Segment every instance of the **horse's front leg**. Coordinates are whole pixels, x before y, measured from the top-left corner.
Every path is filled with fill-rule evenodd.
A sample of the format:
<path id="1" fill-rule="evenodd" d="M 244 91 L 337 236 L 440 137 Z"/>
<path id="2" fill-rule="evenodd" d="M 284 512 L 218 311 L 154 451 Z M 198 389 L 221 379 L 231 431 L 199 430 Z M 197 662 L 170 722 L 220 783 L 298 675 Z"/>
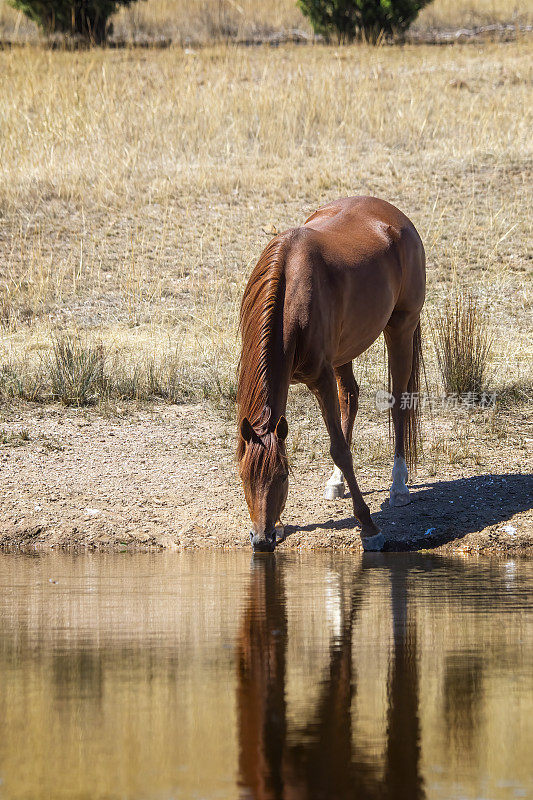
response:
<path id="1" fill-rule="evenodd" d="M 353 374 L 351 361 L 339 367 L 334 369 L 336 379 L 341 419 L 341 425 L 344 437 L 349 447 L 351 446 L 352 432 L 358 406 L 359 388 Z M 339 467 L 335 466 L 334 470 L 325 487 L 324 498 L 332 500 L 344 496 L 345 490 L 344 477 Z"/>
<path id="2" fill-rule="evenodd" d="M 330 438 L 330 452 L 332 459 L 347 481 L 352 497 L 354 515 L 360 523 L 362 528 L 361 537 L 364 550 L 381 550 L 385 541 L 383 536 L 371 518 L 369 509 L 362 496 L 355 477 L 351 452 L 342 429 L 339 401 L 337 395 L 334 372 L 332 366 L 328 365 L 322 370 L 319 378 L 311 388 L 317 397 Z"/>

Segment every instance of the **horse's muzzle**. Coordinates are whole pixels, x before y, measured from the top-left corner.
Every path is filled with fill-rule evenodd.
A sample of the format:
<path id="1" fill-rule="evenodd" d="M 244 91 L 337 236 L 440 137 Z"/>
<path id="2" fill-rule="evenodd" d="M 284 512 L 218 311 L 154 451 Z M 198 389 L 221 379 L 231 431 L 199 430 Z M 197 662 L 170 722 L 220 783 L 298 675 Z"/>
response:
<path id="1" fill-rule="evenodd" d="M 275 530 L 273 530 L 271 535 L 260 536 L 251 532 L 250 535 L 251 542 L 254 552 L 273 552 L 276 544 L 276 537 Z"/>

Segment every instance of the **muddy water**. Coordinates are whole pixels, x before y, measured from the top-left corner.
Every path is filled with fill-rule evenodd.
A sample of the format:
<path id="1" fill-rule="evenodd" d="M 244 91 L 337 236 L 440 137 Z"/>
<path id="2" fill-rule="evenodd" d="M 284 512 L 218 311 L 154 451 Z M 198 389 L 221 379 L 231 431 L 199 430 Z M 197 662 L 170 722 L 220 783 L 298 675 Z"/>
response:
<path id="1" fill-rule="evenodd" d="M 0 799 L 198 798 L 379 799 L 532 798 L 533 630 L 529 589 L 533 575 L 533 562 L 472 562 L 399 554 L 358 557 L 286 554 L 253 558 L 247 553 L 208 553 L 153 555 L 67 556 L 0 556 Z"/>

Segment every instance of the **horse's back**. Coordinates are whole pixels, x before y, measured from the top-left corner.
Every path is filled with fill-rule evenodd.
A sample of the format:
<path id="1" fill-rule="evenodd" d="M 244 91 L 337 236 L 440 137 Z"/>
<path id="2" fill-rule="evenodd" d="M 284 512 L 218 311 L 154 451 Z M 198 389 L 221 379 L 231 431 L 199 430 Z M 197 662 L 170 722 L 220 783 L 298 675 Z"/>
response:
<path id="1" fill-rule="evenodd" d="M 366 221 L 379 220 L 400 226 L 412 224 L 406 215 L 389 202 L 372 196 L 355 196 L 351 197 L 340 198 L 325 205 L 316 210 L 305 222 L 305 226 L 317 229 L 337 228 L 354 223 Z"/>
<path id="2" fill-rule="evenodd" d="M 291 231 L 286 269 L 287 285 L 286 312 L 300 321 L 300 329 L 305 328 L 307 344 L 318 337 L 324 343 L 328 358 L 334 363 L 344 363 L 364 351 L 379 335 L 395 311 L 402 310 L 416 316 L 422 306 L 425 292 L 425 262 L 423 246 L 414 225 L 401 211 L 385 201 L 370 197 L 351 197 L 335 201 L 319 209 L 300 227 Z"/>
<path id="3" fill-rule="evenodd" d="M 349 267 L 356 267 L 369 258 L 378 257 L 400 247 L 415 259 L 423 259 L 423 247 L 419 236 L 413 224 L 406 215 L 390 203 L 374 197 L 359 196 L 339 199 L 328 204 L 315 211 L 304 223 L 304 228 L 316 232 L 325 257 L 335 259 Z"/>
<path id="4" fill-rule="evenodd" d="M 364 284 L 372 291 L 391 292 L 400 305 L 422 306 L 425 292 L 425 255 L 423 245 L 416 228 L 406 215 L 390 203 L 374 197 L 361 196 L 338 199 L 315 211 L 299 230 L 307 250 L 315 255 L 314 260 L 316 264 L 321 262 L 324 270 L 337 277 L 343 274 L 347 292 L 353 284 L 359 288 Z"/>

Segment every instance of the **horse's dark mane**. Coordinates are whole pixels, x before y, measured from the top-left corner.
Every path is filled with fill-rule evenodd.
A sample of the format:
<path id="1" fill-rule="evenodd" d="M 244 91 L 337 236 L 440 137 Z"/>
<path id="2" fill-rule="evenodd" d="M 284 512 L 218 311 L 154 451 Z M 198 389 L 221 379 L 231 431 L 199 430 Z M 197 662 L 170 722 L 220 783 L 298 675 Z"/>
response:
<path id="1" fill-rule="evenodd" d="M 271 240 L 261 255 L 248 281 L 241 304 L 239 325 L 242 339 L 242 350 L 238 368 L 237 406 L 238 410 L 238 428 L 240 433 L 242 420 L 247 417 L 259 438 L 246 448 L 242 436 L 238 435 L 237 456 L 242 474 L 246 471 L 251 477 L 268 471 L 281 459 L 285 463 L 287 459 L 276 435 L 269 428 L 271 424 L 270 389 L 272 345 L 272 337 L 278 300 L 280 296 L 284 275 L 285 252 L 288 242 L 288 234 L 281 234 Z"/>

